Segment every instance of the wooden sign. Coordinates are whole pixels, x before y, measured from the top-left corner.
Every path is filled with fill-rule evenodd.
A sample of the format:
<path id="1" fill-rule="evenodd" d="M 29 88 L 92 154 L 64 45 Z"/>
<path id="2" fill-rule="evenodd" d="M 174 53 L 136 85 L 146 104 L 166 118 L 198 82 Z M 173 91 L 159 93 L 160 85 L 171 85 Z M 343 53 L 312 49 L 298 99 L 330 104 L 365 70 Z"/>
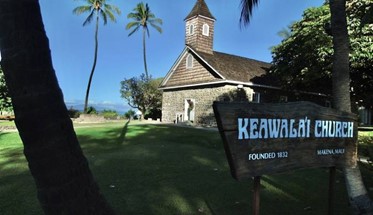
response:
<path id="1" fill-rule="evenodd" d="M 213 107 L 219 130 L 223 139 L 226 154 L 230 167 L 232 175 L 237 181 L 265 174 L 284 172 L 296 169 L 316 167 L 323 167 L 355 165 L 357 153 L 356 141 L 357 137 L 357 116 L 351 113 L 343 112 L 321 106 L 308 102 L 303 102 L 272 104 L 221 102 L 214 102 Z"/>

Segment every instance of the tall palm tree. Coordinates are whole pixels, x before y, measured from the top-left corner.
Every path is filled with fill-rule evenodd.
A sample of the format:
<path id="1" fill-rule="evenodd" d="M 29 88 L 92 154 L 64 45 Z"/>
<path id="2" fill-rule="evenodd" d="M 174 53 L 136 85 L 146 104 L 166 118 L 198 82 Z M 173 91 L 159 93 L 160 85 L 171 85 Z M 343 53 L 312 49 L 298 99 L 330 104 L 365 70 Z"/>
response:
<path id="1" fill-rule="evenodd" d="M 74 14 L 79 15 L 83 13 L 87 13 L 89 14 L 85 21 L 84 20 L 83 26 L 85 26 L 93 21 L 95 15 L 96 18 L 95 37 L 95 47 L 93 64 L 89 78 L 88 84 L 87 86 L 85 99 L 84 110 L 85 114 L 87 112 L 89 95 L 92 79 L 95 69 L 97 61 L 98 47 L 98 34 L 99 20 L 100 16 L 103 20 L 105 26 L 109 17 L 110 21 L 117 22 L 114 13 L 119 15 L 121 12 L 118 7 L 106 3 L 106 0 L 84 0 L 86 3 L 86 5 L 76 7 L 73 11 Z"/>
<path id="2" fill-rule="evenodd" d="M 149 27 L 149 25 L 153 27 L 160 33 L 162 33 L 162 28 L 158 25 L 162 25 L 163 22 L 162 19 L 156 18 L 154 14 L 151 12 L 149 7 L 147 3 L 145 4 L 145 6 L 143 2 L 137 4 L 137 5 L 133 10 L 133 12 L 129 13 L 127 16 L 128 19 L 132 19 L 135 21 L 129 22 L 126 26 L 126 30 L 132 29 L 128 36 L 130 36 L 141 28 L 142 28 L 143 34 L 143 57 L 144 61 L 145 73 L 147 80 L 149 77 L 147 68 L 146 57 L 146 46 L 145 39 L 146 34 L 150 36 L 148 25 Z"/>
<path id="3" fill-rule="evenodd" d="M 88 163 L 82 152 L 71 121 L 68 115 L 62 92 L 60 88 L 53 68 L 48 39 L 44 29 L 38 0 L 0 0 L 0 51 L 2 55 L 1 64 L 12 100 L 15 114 L 15 122 L 24 146 L 24 154 L 27 160 L 30 171 L 34 179 L 40 204 L 46 215 L 72 214 L 87 214 L 94 215 L 105 214 L 110 215 L 114 213 L 100 192 L 89 168 Z"/>
<path id="4" fill-rule="evenodd" d="M 349 40 L 347 28 L 346 13 L 346 0 L 328 0 L 331 13 L 331 26 L 332 30 L 334 54 L 332 74 L 333 88 L 333 107 L 339 110 L 351 112 L 350 87 L 349 55 Z M 373 214 L 373 205 L 368 195 L 362 180 L 360 171 L 357 165 L 343 168 L 346 181 L 346 185 L 353 214 Z M 241 4 L 242 8 L 241 12 L 240 23 L 244 26 L 248 25 L 254 7 L 258 5 L 259 0 L 241 0 Z"/>

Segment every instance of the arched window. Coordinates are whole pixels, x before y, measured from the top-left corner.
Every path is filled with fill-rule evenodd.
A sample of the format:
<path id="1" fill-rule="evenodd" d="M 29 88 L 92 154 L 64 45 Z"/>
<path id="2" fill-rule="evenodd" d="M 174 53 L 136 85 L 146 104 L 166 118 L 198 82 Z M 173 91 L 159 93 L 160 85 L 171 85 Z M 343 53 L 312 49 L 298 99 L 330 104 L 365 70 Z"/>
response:
<path id="1" fill-rule="evenodd" d="M 209 25 L 205 23 L 206 24 L 203 24 L 202 34 L 206 36 L 209 36 Z"/>
<path id="2" fill-rule="evenodd" d="M 193 56 L 190 54 L 189 53 L 186 59 L 186 67 L 187 69 L 192 68 L 193 68 Z"/>
<path id="3" fill-rule="evenodd" d="M 192 24 L 190 25 L 189 26 L 189 33 L 191 36 L 194 32 L 194 25 Z"/>

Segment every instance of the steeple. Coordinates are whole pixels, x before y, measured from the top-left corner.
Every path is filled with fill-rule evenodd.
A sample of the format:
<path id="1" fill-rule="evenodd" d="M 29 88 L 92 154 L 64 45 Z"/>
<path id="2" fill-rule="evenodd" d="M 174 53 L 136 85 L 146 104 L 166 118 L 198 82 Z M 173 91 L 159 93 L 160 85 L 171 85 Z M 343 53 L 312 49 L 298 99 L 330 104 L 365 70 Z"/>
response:
<path id="1" fill-rule="evenodd" d="M 199 51 L 211 54 L 213 53 L 213 47 L 214 25 L 215 19 L 211 13 L 204 0 L 197 0 L 197 1 L 192 10 L 183 21 L 186 21 L 185 37 L 185 41 L 186 45 L 190 46 L 196 50 Z"/>
<path id="2" fill-rule="evenodd" d="M 207 6 L 207 5 L 204 0 L 197 0 L 197 1 L 192 10 L 189 14 L 184 20 L 186 20 L 193 17 L 198 16 L 203 16 L 212 19 L 216 20 L 215 19 L 212 15 Z"/>

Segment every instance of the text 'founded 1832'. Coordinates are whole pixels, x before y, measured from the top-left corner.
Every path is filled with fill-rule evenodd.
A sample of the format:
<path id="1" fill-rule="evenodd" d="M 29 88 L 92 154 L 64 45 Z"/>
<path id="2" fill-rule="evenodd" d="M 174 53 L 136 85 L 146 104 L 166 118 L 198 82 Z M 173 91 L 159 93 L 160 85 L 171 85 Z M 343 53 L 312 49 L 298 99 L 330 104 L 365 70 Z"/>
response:
<path id="1" fill-rule="evenodd" d="M 337 166 L 356 165 L 356 159 L 357 117 L 353 114 L 324 107 L 308 102 L 301 102 L 274 104 L 265 104 L 237 102 L 214 102 L 213 107 L 219 130 L 222 137 L 227 158 L 231 170 L 232 176 L 238 180 L 247 179 L 254 176 L 288 171 L 303 168 Z"/>

